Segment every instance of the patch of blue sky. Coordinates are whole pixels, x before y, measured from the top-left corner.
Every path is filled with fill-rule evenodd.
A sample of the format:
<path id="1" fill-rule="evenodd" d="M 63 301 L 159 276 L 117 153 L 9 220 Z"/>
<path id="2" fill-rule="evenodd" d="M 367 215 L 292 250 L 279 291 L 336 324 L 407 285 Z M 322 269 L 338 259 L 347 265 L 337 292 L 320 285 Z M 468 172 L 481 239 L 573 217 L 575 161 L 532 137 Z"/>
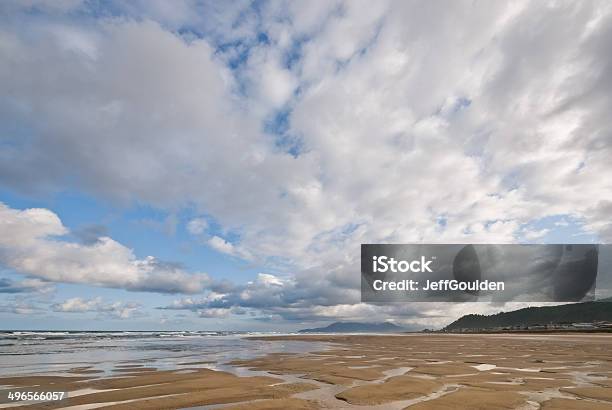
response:
<path id="1" fill-rule="evenodd" d="M 180 36 L 184 40 L 189 43 L 195 40 L 204 39 L 207 33 L 199 28 L 191 26 L 180 27 L 177 31 L 176 29 L 176 34 Z"/>
<path id="2" fill-rule="evenodd" d="M 46 208 L 57 214 L 64 225 L 73 232 L 94 225 L 102 225 L 112 239 L 133 250 L 136 257 L 141 259 L 151 255 L 162 261 L 179 262 L 188 272 L 205 272 L 214 278 L 224 278 L 239 283 L 243 283 L 253 279 L 257 273 L 265 270 L 265 266 L 252 264 L 216 251 L 205 244 L 205 237 L 195 236 L 186 231 L 186 225 L 196 214 L 191 210 L 185 210 L 177 213 L 175 218 L 169 219 L 170 213 L 146 206 L 135 206 L 124 208 L 100 201 L 81 193 L 67 192 L 41 197 L 32 198 L 1 190 L 0 201 L 13 209 Z M 239 241 L 239 233 L 223 231 L 219 225 L 212 221 L 207 232 L 208 236 L 217 235 L 231 242 Z M 78 240 L 73 234 L 65 240 Z M 173 225 L 177 229 L 169 229 L 168 225 Z"/>
<path id="3" fill-rule="evenodd" d="M 465 97 L 461 97 L 456 100 L 453 110 L 455 112 L 461 111 L 460 110 L 468 108 L 471 104 L 472 102 L 473 101 Z"/>
<path id="4" fill-rule="evenodd" d="M 304 150 L 303 140 L 298 136 L 290 132 L 290 122 L 291 110 L 288 108 L 284 108 L 277 111 L 266 120 L 264 124 L 264 131 L 273 137 L 275 146 L 281 150 L 288 153 L 294 157 L 298 157 Z"/>
<path id="5" fill-rule="evenodd" d="M 448 218 L 446 217 L 447 216 L 441 215 L 436 218 L 436 222 L 437 228 L 441 231 L 443 231 L 446 227 L 448 222 Z"/>
<path id="6" fill-rule="evenodd" d="M 257 33 L 256 37 L 258 44 L 263 45 L 268 45 L 270 44 L 270 40 L 266 32 L 262 31 L 261 31 Z"/>
<path id="7" fill-rule="evenodd" d="M 518 239 L 524 243 L 562 244 L 567 243 L 597 243 L 599 240 L 598 236 L 584 229 L 583 221 L 570 215 L 555 215 L 538 219 L 522 226 Z M 539 233 L 541 234 L 532 239 L 525 236 L 530 232 Z"/>
<path id="8" fill-rule="evenodd" d="M 292 46 L 287 49 L 284 54 L 283 62 L 285 69 L 292 70 L 295 66 L 301 60 L 303 51 L 302 50 L 302 46 L 304 42 L 300 41 L 295 41 L 297 42 L 293 42 Z"/>
<path id="9" fill-rule="evenodd" d="M 215 49 L 215 53 L 226 65 L 230 69 L 235 81 L 235 86 L 233 92 L 240 97 L 246 97 L 250 88 L 249 80 L 244 71 L 252 51 L 254 47 L 267 45 L 269 41 L 267 34 L 261 32 L 255 38 L 255 40 L 243 38 L 237 39 L 233 39 L 229 41 L 212 40 Z"/>
<path id="10" fill-rule="evenodd" d="M 126 8 L 126 5 L 116 1 L 108 0 L 86 0 L 81 6 L 75 9 L 70 13 L 73 15 L 80 18 L 89 17 L 97 19 L 104 18 L 124 16 L 136 17 L 142 15 L 142 11 L 134 7 L 130 9 Z"/>
<path id="11" fill-rule="evenodd" d="M 220 43 L 216 44 L 215 54 L 219 55 L 225 59 L 229 68 L 234 71 L 243 67 L 248 60 L 252 46 L 249 43 L 242 40 L 232 40 L 234 41 Z"/>
<path id="12" fill-rule="evenodd" d="M 439 116 L 446 118 L 450 118 L 454 116 L 464 110 L 470 107 L 472 100 L 466 97 L 462 96 L 455 98 L 451 98 L 449 102 L 448 100 L 436 109 L 434 115 Z"/>
<path id="13" fill-rule="evenodd" d="M 187 211 L 176 215 L 176 230 L 167 230 L 166 225 L 169 217 L 168 213 L 145 207 L 137 207 L 129 211 L 121 219 L 110 225 L 111 234 L 120 242 L 134 248 L 139 258 L 151 255 L 163 261 L 178 262 L 188 271 L 207 272 L 211 277 L 219 279 L 225 278 L 239 283 L 243 283 L 253 278 L 264 267 L 257 267 L 241 260 L 216 251 L 205 244 L 205 236 L 195 236 L 186 231 L 186 225 L 194 215 Z M 211 223 L 207 232 L 207 236 L 218 235 L 231 242 L 235 242 L 239 237 L 235 234 L 222 232 L 217 224 Z"/>

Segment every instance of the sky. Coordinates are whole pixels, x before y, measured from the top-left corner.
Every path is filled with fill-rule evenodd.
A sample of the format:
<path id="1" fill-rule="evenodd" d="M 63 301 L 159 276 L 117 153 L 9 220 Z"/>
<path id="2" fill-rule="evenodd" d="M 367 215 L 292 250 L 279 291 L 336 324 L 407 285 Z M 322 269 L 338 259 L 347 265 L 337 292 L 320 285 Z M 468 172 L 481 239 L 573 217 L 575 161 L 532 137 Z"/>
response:
<path id="1" fill-rule="evenodd" d="M 523 306 L 510 303 L 414 303 L 378 305 L 360 303 L 360 243 L 609 243 L 612 239 L 612 122 L 612 4 L 607 1 L 375 1 L 79 1 L 0 1 L 0 327 L 6 329 L 155 329 L 289 331 L 339 321 L 391 321 L 410 329 L 439 328 L 466 313 L 491 313 Z"/>

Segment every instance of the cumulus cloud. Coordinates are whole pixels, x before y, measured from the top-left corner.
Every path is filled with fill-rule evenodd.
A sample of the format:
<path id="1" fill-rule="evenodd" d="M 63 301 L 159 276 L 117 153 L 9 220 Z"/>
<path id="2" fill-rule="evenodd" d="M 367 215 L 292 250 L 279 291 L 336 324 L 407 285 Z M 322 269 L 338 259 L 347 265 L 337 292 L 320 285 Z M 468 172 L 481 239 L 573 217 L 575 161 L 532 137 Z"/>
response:
<path id="1" fill-rule="evenodd" d="M 325 292 L 320 289 L 316 283 L 312 283 L 307 286 L 303 286 L 291 276 L 281 277 L 267 273 L 259 273 L 255 280 L 217 292 L 212 292 L 200 298 L 190 297 L 176 300 L 171 304 L 159 309 L 178 310 L 191 310 L 202 316 L 213 314 L 217 315 L 234 313 L 239 314 L 249 311 L 266 315 L 274 315 L 289 320 L 312 320 L 316 318 L 329 317 L 325 312 L 331 312 L 334 306 L 338 306 L 344 300 L 358 301 L 359 295 L 357 290 L 347 290 L 353 293 L 351 298 L 336 292 L 336 301 L 332 295 L 335 291 Z"/>
<path id="2" fill-rule="evenodd" d="M 139 260 L 130 249 L 108 237 L 102 237 L 92 244 L 83 244 L 62 240 L 61 236 L 69 232 L 56 214 L 46 209 L 35 209 L 17 210 L 0 203 L 0 263 L 20 273 L 45 281 L 69 283 L 78 283 L 137 291 L 143 291 L 167 293 L 199 293 L 211 280 L 205 273 L 190 274 L 181 269 L 178 265 L 163 262 L 151 256 Z M 29 286 L 41 283 L 30 281 Z"/>
<path id="3" fill-rule="evenodd" d="M 171 210 L 190 206 L 220 225 L 222 234 L 205 238 L 209 247 L 287 272 L 282 288 L 293 288 L 288 294 L 277 294 L 275 286 L 262 288 L 295 312 L 333 311 L 329 306 L 359 306 L 358 244 L 384 242 L 511 242 L 541 239 L 545 228 L 536 233 L 523 227 L 551 215 L 567 215 L 603 241 L 612 241 L 612 186 L 605 177 L 611 173 L 610 110 L 612 11 L 606 2 L 375 2 L 272 2 L 255 11 L 243 3 L 205 9 L 184 2 L 164 14 L 162 5 L 117 6 L 121 17 L 80 21 L 57 10 L 51 18 L 34 18 L 13 7 L 2 18 L 0 33 L 0 81 L 6 97 L 0 100 L 0 186 L 33 193 L 73 188 L 128 204 L 136 202 Z M 51 250 L 71 253 L 66 275 L 29 259 L 3 255 L 3 261 L 33 276 L 53 280 L 85 281 L 79 255 L 109 255 L 136 280 L 128 283 L 113 273 L 86 278 L 101 285 L 132 288 L 168 286 L 155 260 L 137 260 L 126 248 L 108 238 L 86 246 L 44 238 L 64 234 L 64 227 L 35 212 L 45 232 L 24 234 Z M 232 305 L 253 304 L 236 293 L 226 297 Z M 44 262 L 65 261 L 44 253 Z M 179 283 L 185 272 L 170 270 Z M 23 249 L 11 242 L 7 248 Z"/>
<path id="4" fill-rule="evenodd" d="M 82 313 L 93 312 L 118 319 L 127 319 L 136 315 L 142 314 L 139 310 L 141 306 L 140 304 L 132 302 L 121 302 L 105 303 L 100 297 L 92 299 L 84 299 L 76 297 L 76 298 L 67 299 L 63 302 L 52 305 L 51 309 L 56 312 L 75 313 Z"/>
<path id="5" fill-rule="evenodd" d="M 205 218 L 194 218 L 187 223 L 186 228 L 189 233 L 197 238 L 199 242 L 208 246 L 218 252 L 221 253 L 232 256 L 236 256 L 247 260 L 252 258 L 252 256 L 243 246 L 234 246 L 234 244 L 227 240 L 217 235 L 212 234 L 208 232 L 209 224 Z"/>
<path id="6" fill-rule="evenodd" d="M 256 279 L 244 285 L 236 286 L 225 293 L 212 292 L 202 297 L 189 297 L 176 300 L 169 305 L 158 308 L 165 310 L 181 310 L 192 311 L 200 317 L 225 317 L 231 315 L 249 314 L 253 320 L 269 321 L 276 320 L 306 322 L 336 320 L 374 320 L 396 320 L 400 318 L 398 322 L 410 329 L 416 329 L 425 326 L 440 326 L 447 322 L 453 304 L 431 303 L 395 304 L 388 306 L 377 306 L 359 302 L 359 293 L 357 289 L 325 290 L 322 283 L 301 283 L 290 277 L 281 277 L 266 273 L 259 273 Z M 469 312 L 467 306 L 464 311 Z"/>
<path id="7" fill-rule="evenodd" d="M 222 238 L 217 236 L 214 236 L 209 239 L 207 243 L 214 249 L 222 253 L 230 254 L 230 255 L 234 253 L 234 248 L 232 244 L 226 241 Z"/>
<path id="8" fill-rule="evenodd" d="M 529 230 L 525 231 L 523 235 L 525 239 L 530 240 L 536 240 L 541 238 L 547 234 L 550 230 L 548 229 L 541 229 L 539 230 Z"/>

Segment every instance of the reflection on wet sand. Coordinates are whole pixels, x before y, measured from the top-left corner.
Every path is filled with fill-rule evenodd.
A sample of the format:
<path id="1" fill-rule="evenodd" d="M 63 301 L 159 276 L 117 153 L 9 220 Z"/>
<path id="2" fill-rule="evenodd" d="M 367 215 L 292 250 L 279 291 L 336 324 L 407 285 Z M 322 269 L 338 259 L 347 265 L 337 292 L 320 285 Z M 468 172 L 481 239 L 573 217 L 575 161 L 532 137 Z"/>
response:
<path id="1" fill-rule="evenodd" d="M 260 357 L 220 364 L 199 361 L 194 357 L 178 363 L 174 370 L 158 370 L 149 363 L 117 363 L 111 374 L 98 375 L 90 365 L 71 369 L 79 375 L 0 377 L 0 385 L 16 386 L 27 390 L 30 385 L 72 391 L 71 398 L 61 402 L 23 406 L 19 408 L 67 408 L 77 410 L 97 408 L 128 409 L 192 408 L 207 409 L 306 409 L 329 408 L 358 409 L 500 408 L 519 409 L 602 409 L 612 407 L 612 335 L 470 335 L 425 334 L 421 335 L 306 335 L 264 338 L 277 341 L 296 340 L 316 342 L 311 353 L 274 353 Z M 322 343 L 329 348 L 321 350 Z"/>

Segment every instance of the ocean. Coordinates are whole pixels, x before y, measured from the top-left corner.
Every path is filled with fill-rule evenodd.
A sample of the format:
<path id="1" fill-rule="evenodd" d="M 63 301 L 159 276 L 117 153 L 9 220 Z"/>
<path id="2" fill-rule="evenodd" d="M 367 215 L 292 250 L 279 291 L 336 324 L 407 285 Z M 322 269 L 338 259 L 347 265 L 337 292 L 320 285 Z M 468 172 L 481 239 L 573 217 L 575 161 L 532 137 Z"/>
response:
<path id="1" fill-rule="evenodd" d="M 230 361 L 248 359 L 272 353 L 299 353 L 326 349 L 324 344 L 298 341 L 266 341 L 244 339 L 248 336 L 260 336 L 265 334 L 245 332 L 172 331 L 134 332 L 127 331 L 111 332 L 93 332 L 71 331 L 60 332 L 38 331 L 1 331 L 0 336 L 0 376 L 37 375 L 64 375 L 74 373 L 76 369 L 87 367 L 89 371 L 98 371 L 100 377 L 106 377 L 118 364 L 137 363 L 160 370 L 180 369 L 186 365 L 190 367 L 202 367 L 236 373 L 236 369 L 226 364 Z"/>

